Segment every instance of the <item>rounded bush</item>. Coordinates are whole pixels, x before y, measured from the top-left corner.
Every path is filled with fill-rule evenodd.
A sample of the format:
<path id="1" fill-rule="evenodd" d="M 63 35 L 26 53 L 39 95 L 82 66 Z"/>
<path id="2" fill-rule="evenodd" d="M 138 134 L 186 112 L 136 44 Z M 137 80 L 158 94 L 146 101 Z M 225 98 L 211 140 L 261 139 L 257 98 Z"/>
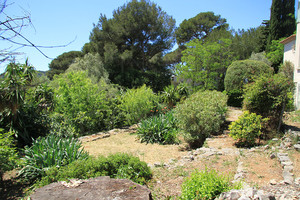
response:
<path id="1" fill-rule="evenodd" d="M 247 146 L 253 146 L 255 143 L 255 139 L 256 139 L 263 133 L 261 132 L 265 122 L 269 121 L 268 117 L 263 119 L 261 115 L 257 115 L 254 113 L 250 113 L 249 111 L 245 111 L 236 121 L 231 123 L 229 126 L 230 133 L 229 135 L 233 138 L 237 140 L 240 145 Z"/>
<path id="2" fill-rule="evenodd" d="M 224 192 L 228 191 L 232 189 L 238 189 L 240 185 L 233 185 L 230 181 L 228 176 L 226 176 L 219 174 L 214 170 L 209 171 L 208 169 L 199 172 L 198 170 L 197 170 L 190 175 L 192 176 L 189 177 L 183 182 L 182 187 L 182 193 L 180 199 L 184 200 L 189 199 L 194 199 L 192 200 L 201 199 L 209 200 L 217 198 L 222 192 Z"/>
<path id="3" fill-rule="evenodd" d="M 226 77 L 225 75 L 224 83 L 225 89 L 229 96 L 230 101 L 229 102 L 231 106 L 237 106 L 235 105 L 241 106 L 242 100 L 243 89 L 244 85 L 253 82 L 255 78 L 260 76 L 263 75 L 272 75 L 273 71 L 271 67 L 264 62 L 263 61 L 249 60 L 243 60 L 241 61 L 236 61 L 231 64 L 228 68 L 226 72 Z"/>
<path id="4" fill-rule="evenodd" d="M 217 91 L 205 91 L 203 92 L 198 92 L 192 95 L 188 98 L 181 104 L 176 107 L 174 115 L 178 121 L 178 127 L 184 131 L 184 137 L 192 149 L 193 148 L 202 146 L 206 138 L 211 134 L 219 132 L 221 129 L 221 127 L 225 121 L 225 114 L 227 110 L 227 95 Z"/>

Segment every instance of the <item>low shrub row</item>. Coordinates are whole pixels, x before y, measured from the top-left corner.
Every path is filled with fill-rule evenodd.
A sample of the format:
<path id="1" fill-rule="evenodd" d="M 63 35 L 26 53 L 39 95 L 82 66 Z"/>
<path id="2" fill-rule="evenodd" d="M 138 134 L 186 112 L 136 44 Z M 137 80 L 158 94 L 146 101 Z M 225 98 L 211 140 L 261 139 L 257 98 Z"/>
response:
<path id="1" fill-rule="evenodd" d="M 86 179 L 101 176 L 109 176 L 113 178 L 129 179 L 137 183 L 144 184 L 152 178 L 152 173 L 150 169 L 145 162 L 139 160 L 139 158 L 126 154 L 122 153 L 118 153 L 107 157 L 101 156 L 97 158 L 91 157 L 85 160 L 78 160 L 66 166 L 60 167 L 55 166 L 46 171 L 45 175 L 36 185 L 39 187 L 49 184 L 53 182 L 72 179 L 76 178 L 81 179 Z"/>

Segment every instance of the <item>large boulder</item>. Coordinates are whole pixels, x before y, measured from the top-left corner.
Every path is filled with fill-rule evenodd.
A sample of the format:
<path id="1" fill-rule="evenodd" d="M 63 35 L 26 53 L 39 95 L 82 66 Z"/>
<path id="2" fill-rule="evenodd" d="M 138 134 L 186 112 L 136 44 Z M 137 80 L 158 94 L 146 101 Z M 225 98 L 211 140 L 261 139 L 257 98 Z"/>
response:
<path id="1" fill-rule="evenodd" d="M 109 177 L 99 177 L 86 180 L 73 180 L 69 183 L 63 182 L 59 182 L 53 183 L 38 189 L 31 196 L 31 200 L 82 200 L 118 200 L 128 199 L 135 200 L 152 200 L 151 191 L 146 187 L 135 183 L 129 180 L 125 179 L 112 179 Z"/>

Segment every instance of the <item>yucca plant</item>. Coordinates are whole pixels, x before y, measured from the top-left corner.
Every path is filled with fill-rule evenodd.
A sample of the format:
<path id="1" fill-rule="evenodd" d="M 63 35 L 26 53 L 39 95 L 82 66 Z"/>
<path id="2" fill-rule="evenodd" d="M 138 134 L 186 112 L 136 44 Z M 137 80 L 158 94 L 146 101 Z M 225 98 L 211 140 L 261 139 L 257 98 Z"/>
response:
<path id="1" fill-rule="evenodd" d="M 141 139 L 141 142 L 151 143 L 168 144 L 173 144 L 178 142 L 177 139 L 177 132 L 176 121 L 172 111 L 169 112 L 165 114 L 160 114 L 147 119 L 140 122 L 137 133 L 139 138 Z"/>
<path id="2" fill-rule="evenodd" d="M 51 135 L 41 138 L 34 140 L 31 147 L 25 147 L 25 155 L 23 159 L 24 161 L 24 166 L 20 172 L 19 175 L 28 181 L 32 181 L 43 176 L 46 170 L 53 166 L 57 166 L 58 167 L 66 165 L 76 160 L 80 159 L 84 159 L 88 158 L 88 153 L 84 151 L 81 147 L 81 143 L 77 139 L 71 138 L 61 138 L 55 135 Z"/>

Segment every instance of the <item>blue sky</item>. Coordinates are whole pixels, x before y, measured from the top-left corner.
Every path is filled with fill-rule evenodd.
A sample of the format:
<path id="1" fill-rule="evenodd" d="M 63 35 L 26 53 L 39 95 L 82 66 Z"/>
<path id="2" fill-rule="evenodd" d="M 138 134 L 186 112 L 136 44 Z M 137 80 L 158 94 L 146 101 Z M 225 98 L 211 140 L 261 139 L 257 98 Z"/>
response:
<path id="1" fill-rule="evenodd" d="M 94 24 L 98 22 L 99 17 L 102 12 L 110 19 L 114 10 L 128 2 L 123 0 L 23 0 L 8 0 L 8 2 L 15 2 L 4 11 L 11 16 L 21 16 L 25 11 L 30 13 L 33 26 L 26 27 L 22 32 L 24 36 L 37 45 L 53 46 L 66 44 L 75 39 L 75 41 L 66 47 L 61 48 L 41 49 L 48 57 L 55 58 L 65 52 L 76 50 L 81 50 L 84 44 L 89 41 L 89 36 Z M 188 19 L 195 16 L 201 12 L 213 11 L 215 13 L 226 19 L 232 29 L 246 29 L 259 26 L 263 20 L 269 19 L 272 0 L 154 0 L 159 6 L 176 20 L 177 27 L 184 19 Z M 46 58 L 33 48 L 25 47 L 18 50 L 24 55 L 19 56 L 17 61 L 23 62 L 27 56 L 31 64 L 38 70 L 46 71 L 51 60 Z M 4 72 L 5 65 L 0 65 L 0 72 Z M 2 21 L 4 16 L 0 16 Z M 4 46 L 9 44 L 1 44 Z"/>

